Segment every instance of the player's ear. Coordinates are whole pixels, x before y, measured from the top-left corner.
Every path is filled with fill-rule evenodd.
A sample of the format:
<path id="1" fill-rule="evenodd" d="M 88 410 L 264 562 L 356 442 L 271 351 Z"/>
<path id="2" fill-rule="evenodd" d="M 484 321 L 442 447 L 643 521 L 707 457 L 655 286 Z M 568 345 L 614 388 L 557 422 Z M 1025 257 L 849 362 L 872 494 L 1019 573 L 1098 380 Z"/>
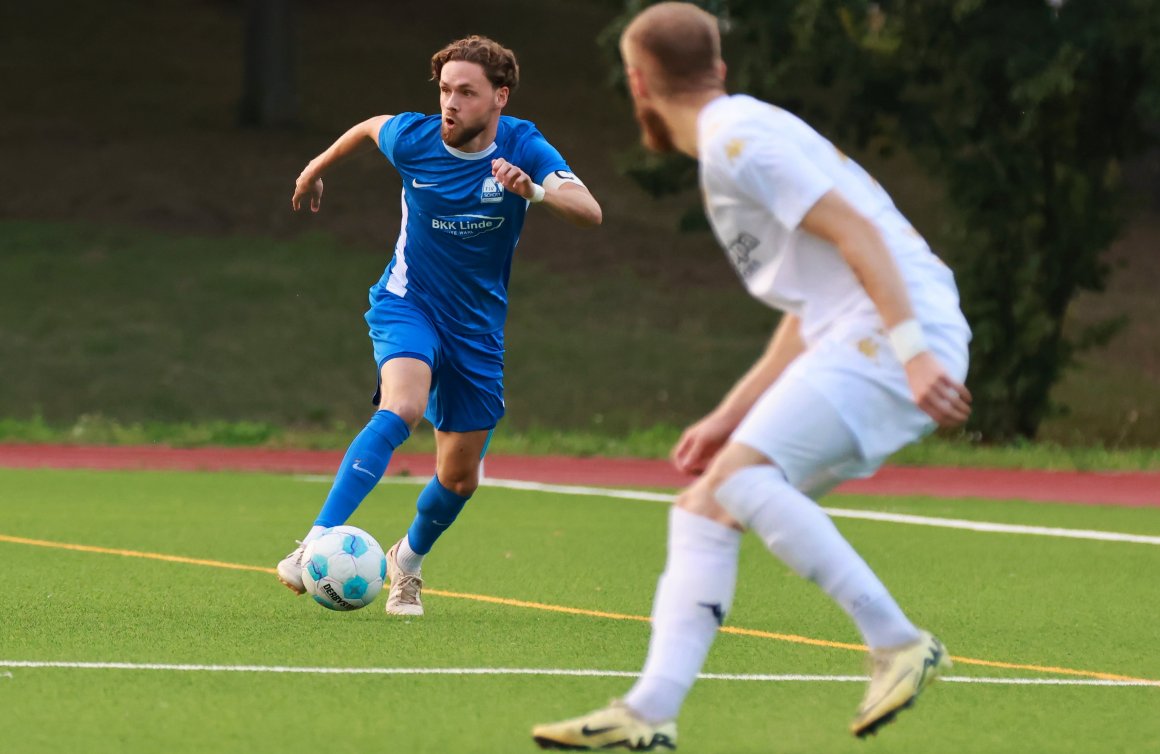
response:
<path id="1" fill-rule="evenodd" d="M 718 60 L 715 66 L 717 73 L 719 81 L 725 82 L 727 73 L 727 66 L 723 60 Z"/>
<path id="2" fill-rule="evenodd" d="M 630 91 L 633 97 L 638 100 L 647 99 L 649 95 L 648 87 L 642 72 L 639 68 L 626 65 L 625 70 Z"/>
<path id="3" fill-rule="evenodd" d="M 495 102 L 497 107 L 501 109 L 506 106 L 510 93 L 510 89 L 506 86 L 502 86 L 495 90 Z"/>

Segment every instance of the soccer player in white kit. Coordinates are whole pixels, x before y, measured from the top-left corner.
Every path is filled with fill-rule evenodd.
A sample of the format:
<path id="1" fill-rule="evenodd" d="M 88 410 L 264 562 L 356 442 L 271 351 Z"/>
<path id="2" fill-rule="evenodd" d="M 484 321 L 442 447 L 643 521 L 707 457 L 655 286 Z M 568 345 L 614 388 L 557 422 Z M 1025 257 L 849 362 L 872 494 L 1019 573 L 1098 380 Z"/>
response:
<path id="1" fill-rule="evenodd" d="M 870 649 L 873 676 L 849 730 L 860 738 L 890 721 L 951 663 L 940 640 L 913 625 L 872 570 L 845 540 L 815 500 L 842 480 L 871 475 L 891 453 L 940 426 L 960 425 L 968 417 L 970 396 L 962 382 L 967 372 L 970 330 L 961 311 L 954 279 L 873 178 L 798 117 L 746 95 L 726 95 L 717 19 L 694 5 L 668 2 L 648 7 L 631 22 L 621 38 L 621 51 L 645 145 L 659 152 L 677 150 L 698 159 L 705 207 L 716 236 L 752 296 L 785 313 L 764 354 L 709 414 L 686 430 L 672 453 L 676 467 L 701 477 L 679 496 L 670 514 L 667 562 L 655 595 L 651 644 L 642 676 L 624 698 L 586 716 L 533 728 L 533 737 L 543 748 L 652 750 L 676 748 L 676 716 L 732 603 L 742 531 L 751 529 L 777 558 L 818 585 L 850 615 Z"/>

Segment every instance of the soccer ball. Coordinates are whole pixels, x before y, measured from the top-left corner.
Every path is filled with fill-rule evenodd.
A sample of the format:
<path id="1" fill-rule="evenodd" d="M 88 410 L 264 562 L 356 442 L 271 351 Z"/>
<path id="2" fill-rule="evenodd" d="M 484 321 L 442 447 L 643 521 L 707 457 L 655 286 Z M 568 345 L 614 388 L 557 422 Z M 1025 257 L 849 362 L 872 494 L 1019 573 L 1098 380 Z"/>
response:
<path id="1" fill-rule="evenodd" d="M 303 583 L 307 592 L 322 606 L 335 611 L 347 611 L 359 609 L 371 603 L 382 589 L 386 575 L 386 558 L 380 545 L 370 534 L 354 526 L 337 526 L 326 530 L 307 544 L 304 555 Z"/>

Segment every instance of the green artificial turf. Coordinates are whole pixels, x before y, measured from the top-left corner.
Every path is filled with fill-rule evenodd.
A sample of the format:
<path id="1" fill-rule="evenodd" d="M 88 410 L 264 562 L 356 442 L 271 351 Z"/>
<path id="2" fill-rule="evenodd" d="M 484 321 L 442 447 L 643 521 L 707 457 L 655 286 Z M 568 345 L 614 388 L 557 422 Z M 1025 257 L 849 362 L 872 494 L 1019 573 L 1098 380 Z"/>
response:
<path id="1" fill-rule="evenodd" d="M 0 661 L 108 662 L 301 668 L 542 669 L 640 670 L 649 638 L 646 622 L 479 601 L 477 595 L 626 616 L 647 616 L 664 558 L 665 504 L 492 488 L 482 488 L 424 565 L 426 617 L 402 620 L 382 614 L 383 599 L 356 613 L 332 613 L 288 592 L 267 572 L 308 528 L 327 486 L 318 482 L 272 475 L 0 470 L 0 535 L 249 566 L 248 571 L 0 540 L 8 587 L 0 601 Z M 3 752 L 265 752 L 303 750 L 430 752 L 531 752 L 530 725 L 580 713 L 628 690 L 628 678 L 509 675 L 372 675 L 0 666 Z M 958 657 L 1160 679 L 1160 654 L 1155 649 L 1157 546 L 989 533 L 837 518 L 837 525 L 885 581 L 914 620 L 937 631 Z M 1160 751 L 1160 687 L 938 685 L 911 711 L 866 743 L 844 732 L 863 687 L 851 682 L 701 680 L 679 719 L 681 752 L 1033 752 Z M 744 539 L 737 596 L 727 626 L 841 642 L 859 642 L 854 626 L 814 586 L 789 572 L 751 536 Z M 939 517 L 1160 534 L 1160 511 L 1029 503 L 832 497 L 827 507 L 887 510 Z M 724 633 L 713 646 L 706 673 L 860 675 L 865 657 L 857 651 Z M 387 545 L 402 534 L 411 518 L 418 485 L 380 486 L 351 520 Z M 987 667 L 959 661 L 953 677 L 1066 678 L 1050 672 Z"/>

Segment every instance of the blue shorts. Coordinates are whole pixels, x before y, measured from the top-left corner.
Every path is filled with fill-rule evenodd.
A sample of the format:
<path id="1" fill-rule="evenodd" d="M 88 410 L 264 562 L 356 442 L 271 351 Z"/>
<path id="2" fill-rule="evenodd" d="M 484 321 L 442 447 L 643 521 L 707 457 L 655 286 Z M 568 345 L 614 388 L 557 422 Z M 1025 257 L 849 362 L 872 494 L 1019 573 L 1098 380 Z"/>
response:
<path id="1" fill-rule="evenodd" d="M 439 431 L 464 432 L 493 429 L 504 414 L 503 379 L 504 331 L 478 335 L 467 335 L 455 333 L 437 324 L 414 303 L 386 291 L 384 286 L 376 284 L 370 288 L 370 307 L 365 316 L 370 331 L 381 388 L 381 366 L 391 358 L 406 357 L 422 360 L 432 368 L 432 383 L 425 416 Z M 373 404 L 378 405 L 380 394 L 377 389 Z"/>

